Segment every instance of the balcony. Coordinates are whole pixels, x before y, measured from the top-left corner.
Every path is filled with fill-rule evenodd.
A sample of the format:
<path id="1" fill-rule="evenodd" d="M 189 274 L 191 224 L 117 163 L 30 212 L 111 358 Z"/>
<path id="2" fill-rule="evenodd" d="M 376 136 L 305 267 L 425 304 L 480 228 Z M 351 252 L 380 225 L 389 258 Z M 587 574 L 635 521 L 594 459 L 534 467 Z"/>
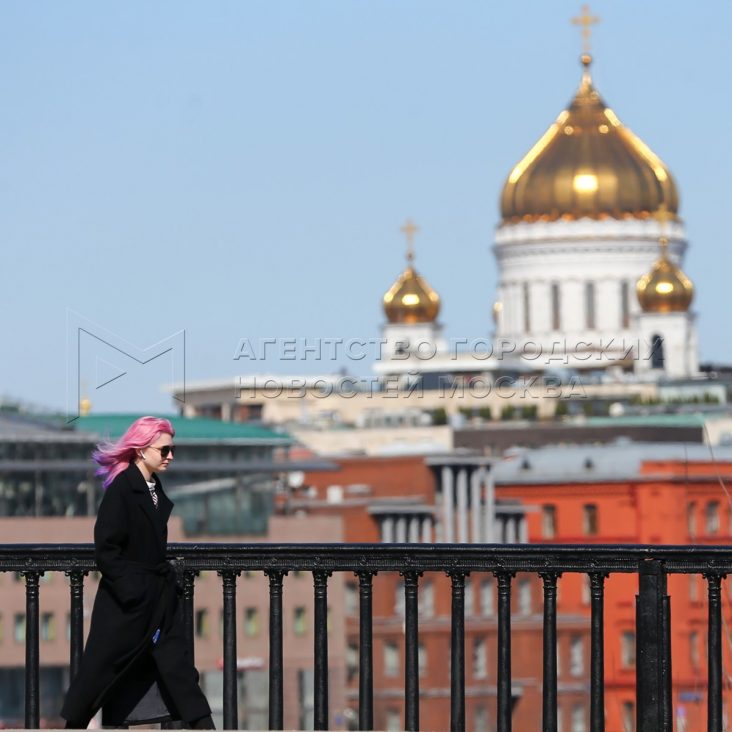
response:
<path id="1" fill-rule="evenodd" d="M 404 688 L 404 729 L 420 730 L 419 590 L 421 577 L 427 572 L 448 575 L 451 587 L 449 727 L 454 731 L 466 729 L 465 638 L 465 577 L 480 572 L 495 577 L 497 645 L 495 687 L 495 728 L 500 732 L 512 730 L 513 693 L 511 656 L 512 634 L 511 589 L 516 573 L 531 573 L 541 582 L 543 597 L 541 673 L 541 708 L 542 730 L 557 732 L 557 579 L 566 574 L 586 574 L 590 589 L 589 729 L 593 732 L 605 731 L 605 686 L 604 593 L 607 578 L 617 574 L 636 575 L 638 586 L 635 614 L 635 718 L 638 732 L 672 731 L 674 718 L 671 667 L 671 604 L 666 581 L 672 575 L 702 575 L 706 581 L 708 604 L 706 694 L 706 729 L 723 730 L 722 635 L 721 581 L 732 569 L 732 548 L 711 546 L 381 544 L 216 544 L 169 544 L 169 552 L 183 589 L 184 615 L 191 651 L 194 647 L 194 594 L 199 571 L 215 572 L 220 576 L 223 605 L 223 720 L 225 729 L 236 729 L 238 721 L 236 607 L 236 580 L 242 572 L 265 573 L 269 586 L 269 730 L 284 729 L 283 674 L 283 578 L 290 572 L 308 572 L 313 576 L 313 629 L 314 729 L 329 730 L 328 679 L 328 587 L 333 572 L 358 577 L 358 730 L 374 730 L 374 576 L 389 573 L 400 575 L 403 582 Z M 47 572 L 65 573 L 69 579 L 71 676 L 78 670 L 83 647 L 83 576 L 95 569 L 92 545 L 34 545 L 0 545 L 0 571 L 21 573 L 25 578 L 26 608 L 25 659 L 25 728 L 39 728 L 39 606 L 40 577 Z"/>

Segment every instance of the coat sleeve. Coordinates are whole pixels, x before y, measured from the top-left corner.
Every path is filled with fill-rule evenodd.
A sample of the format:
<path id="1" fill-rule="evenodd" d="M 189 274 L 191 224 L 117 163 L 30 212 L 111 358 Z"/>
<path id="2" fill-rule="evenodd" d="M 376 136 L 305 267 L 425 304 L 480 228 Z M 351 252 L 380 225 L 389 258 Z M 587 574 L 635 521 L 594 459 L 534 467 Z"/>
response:
<path id="1" fill-rule="evenodd" d="M 108 488 L 101 503 L 94 529 L 95 556 L 98 567 L 109 583 L 113 594 L 121 605 L 129 605 L 144 594 L 145 586 L 138 574 L 131 571 L 124 555 L 129 539 L 129 512 L 121 484 L 116 479 Z"/>

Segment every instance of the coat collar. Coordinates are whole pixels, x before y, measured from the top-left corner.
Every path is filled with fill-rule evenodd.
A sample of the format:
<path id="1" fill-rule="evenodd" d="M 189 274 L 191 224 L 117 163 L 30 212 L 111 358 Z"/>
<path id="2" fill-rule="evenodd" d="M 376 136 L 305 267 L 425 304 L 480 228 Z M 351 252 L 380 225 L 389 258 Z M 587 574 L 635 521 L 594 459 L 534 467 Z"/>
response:
<path id="1" fill-rule="evenodd" d="M 153 524 L 155 526 L 159 528 L 159 524 L 166 525 L 172 510 L 174 504 L 167 496 L 163 490 L 161 482 L 158 476 L 154 472 L 152 477 L 156 484 L 156 490 L 159 500 L 157 510 L 154 506 L 149 494 L 149 489 L 146 481 L 143 475 L 139 469 L 134 463 L 130 463 L 129 467 L 125 471 L 131 486 L 133 492 L 137 494 L 137 501 Z"/>

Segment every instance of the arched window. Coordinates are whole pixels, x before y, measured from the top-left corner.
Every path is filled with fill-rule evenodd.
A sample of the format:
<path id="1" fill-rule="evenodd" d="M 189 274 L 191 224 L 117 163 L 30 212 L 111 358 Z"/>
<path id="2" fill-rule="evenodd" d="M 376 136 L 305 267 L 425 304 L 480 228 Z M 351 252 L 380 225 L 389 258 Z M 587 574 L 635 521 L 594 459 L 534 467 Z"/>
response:
<path id="1" fill-rule="evenodd" d="M 651 342 L 651 352 L 650 356 L 652 369 L 664 369 L 664 360 L 663 337 L 657 334 L 653 334 Z"/>

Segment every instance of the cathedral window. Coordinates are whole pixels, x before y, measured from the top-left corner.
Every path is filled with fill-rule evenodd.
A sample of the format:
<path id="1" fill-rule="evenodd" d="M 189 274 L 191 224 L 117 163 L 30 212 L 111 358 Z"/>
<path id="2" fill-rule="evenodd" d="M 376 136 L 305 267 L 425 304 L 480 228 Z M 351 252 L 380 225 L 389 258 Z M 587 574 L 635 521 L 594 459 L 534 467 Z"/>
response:
<path id="1" fill-rule="evenodd" d="M 628 281 L 623 281 L 620 283 L 621 313 L 621 328 L 628 328 L 630 325 L 630 299 L 629 295 L 630 291 L 630 287 Z"/>
<path id="2" fill-rule="evenodd" d="M 664 369 L 664 358 L 663 337 L 657 334 L 653 334 L 651 342 L 651 352 L 650 357 L 652 369 Z"/>
<path id="3" fill-rule="evenodd" d="M 558 283 L 552 283 L 551 288 L 551 305 L 552 325 L 552 329 L 556 331 L 560 329 L 561 325 L 560 312 L 560 308 L 561 304 L 560 299 L 560 291 Z"/>
<path id="4" fill-rule="evenodd" d="M 587 329 L 594 329 L 596 325 L 595 283 L 591 282 L 587 282 L 585 285 L 585 324 Z"/>

